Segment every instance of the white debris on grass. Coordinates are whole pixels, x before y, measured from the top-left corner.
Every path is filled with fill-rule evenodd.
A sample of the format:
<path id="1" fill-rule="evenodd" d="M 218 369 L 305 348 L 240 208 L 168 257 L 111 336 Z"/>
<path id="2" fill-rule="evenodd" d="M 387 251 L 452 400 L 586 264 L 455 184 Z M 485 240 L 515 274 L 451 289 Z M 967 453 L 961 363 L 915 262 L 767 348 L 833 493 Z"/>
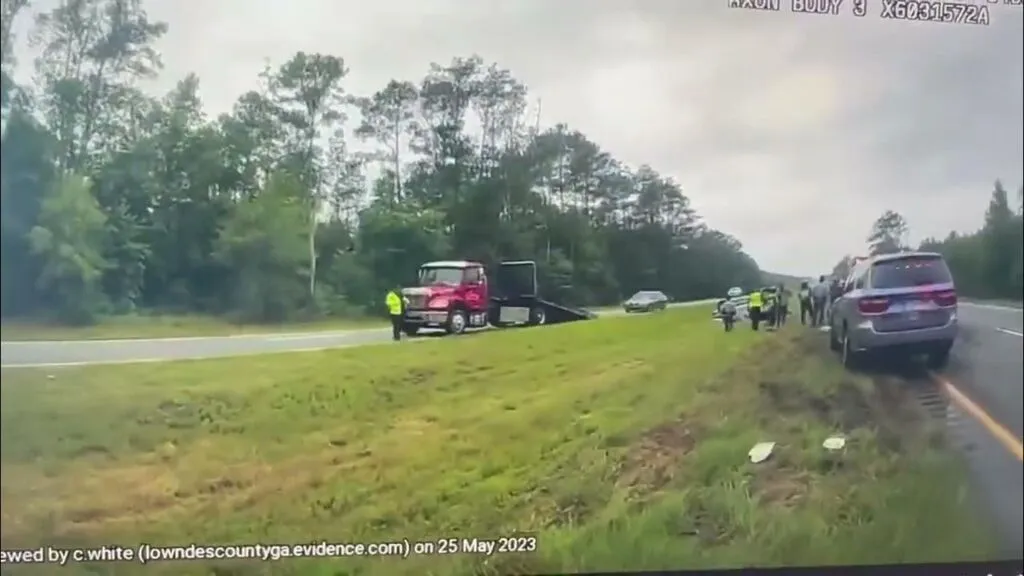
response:
<path id="1" fill-rule="evenodd" d="M 752 447 L 748 454 L 751 462 L 756 464 L 763 462 L 769 458 L 772 454 L 775 444 L 774 442 L 761 442 Z"/>
<path id="2" fill-rule="evenodd" d="M 831 451 L 835 451 L 842 450 L 845 446 L 846 441 L 844 437 L 840 436 L 832 436 L 824 440 L 822 446 L 827 450 Z"/>

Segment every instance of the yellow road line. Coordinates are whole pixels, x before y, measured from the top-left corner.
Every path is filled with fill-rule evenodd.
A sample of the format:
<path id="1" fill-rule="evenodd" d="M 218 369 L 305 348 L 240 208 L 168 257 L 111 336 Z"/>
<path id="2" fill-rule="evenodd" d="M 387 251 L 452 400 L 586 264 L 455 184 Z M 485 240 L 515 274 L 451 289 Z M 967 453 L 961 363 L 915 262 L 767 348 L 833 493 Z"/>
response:
<path id="1" fill-rule="evenodd" d="M 976 420 L 1001 444 L 1020 461 L 1024 462 L 1024 445 L 1020 439 L 999 423 L 977 404 L 946 379 L 932 373 L 932 378 L 941 386 L 953 402 L 968 413 Z"/>

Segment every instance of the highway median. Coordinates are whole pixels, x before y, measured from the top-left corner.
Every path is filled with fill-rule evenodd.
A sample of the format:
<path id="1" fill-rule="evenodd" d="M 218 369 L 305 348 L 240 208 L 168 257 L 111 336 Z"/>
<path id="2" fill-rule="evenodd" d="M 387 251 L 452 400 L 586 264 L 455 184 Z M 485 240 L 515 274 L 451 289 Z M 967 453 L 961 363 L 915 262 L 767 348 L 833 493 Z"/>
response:
<path id="1" fill-rule="evenodd" d="M 971 508 L 957 459 L 908 393 L 842 371 L 817 332 L 791 325 L 777 333 L 751 332 L 745 325 L 728 334 L 710 320 L 706 305 L 643 316 L 428 340 L 413 346 L 400 343 L 337 350 L 155 364 L 2 371 L 2 548 L 125 546 L 251 545 L 492 539 L 518 535 L 536 539 L 536 550 L 518 553 L 414 554 L 407 558 L 364 557 L 263 562 L 236 560 L 117 564 L 116 572 L 158 574 L 497 574 L 855 563 L 959 561 L 988 558 L 989 535 Z M 776 443 L 771 457 L 757 465 L 748 460 L 748 450 L 762 440 Z M 821 443 L 836 433 L 846 438 L 845 448 L 829 453 Z M 64 571 L 85 574 L 90 567 L 82 563 Z"/>

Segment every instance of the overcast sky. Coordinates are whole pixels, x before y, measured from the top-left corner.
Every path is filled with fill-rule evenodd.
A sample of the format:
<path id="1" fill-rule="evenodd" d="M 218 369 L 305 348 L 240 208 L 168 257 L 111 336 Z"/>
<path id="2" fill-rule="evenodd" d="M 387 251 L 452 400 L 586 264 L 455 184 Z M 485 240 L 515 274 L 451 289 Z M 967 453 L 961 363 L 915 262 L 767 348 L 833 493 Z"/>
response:
<path id="1" fill-rule="evenodd" d="M 260 0 L 142 0 L 152 17 L 168 22 L 171 30 L 159 43 L 167 68 L 154 89 L 163 92 L 191 70 L 199 74 L 208 112 L 227 111 L 236 97 L 251 87 L 267 59 L 278 64 L 300 49 L 342 55 L 352 71 L 344 83 L 350 92 L 369 94 L 392 78 L 419 80 L 429 64 L 475 53 L 512 70 L 543 103 L 543 123 L 568 122 L 625 162 L 649 165 L 679 181 L 695 206 L 711 225 L 737 236 L 764 269 L 800 274 L 825 272 L 845 253 L 861 253 L 872 221 L 887 208 L 906 215 L 914 242 L 926 236 L 978 228 L 994 179 L 1000 176 L 1013 193 L 1022 181 L 1024 110 L 1023 14 L 1019 8 L 995 6 L 990 27 L 878 20 L 879 0 L 868 0 L 873 15 L 866 18 L 744 11 L 727 8 L 727 0 Z"/>

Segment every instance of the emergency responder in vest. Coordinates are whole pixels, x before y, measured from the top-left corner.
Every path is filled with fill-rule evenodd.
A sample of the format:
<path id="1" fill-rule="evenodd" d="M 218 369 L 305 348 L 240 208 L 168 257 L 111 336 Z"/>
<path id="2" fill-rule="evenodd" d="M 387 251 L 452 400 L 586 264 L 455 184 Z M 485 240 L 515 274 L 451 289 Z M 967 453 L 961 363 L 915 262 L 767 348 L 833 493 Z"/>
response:
<path id="1" fill-rule="evenodd" d="M 761 318 L 762 309 L 764 302 L 761 291 L 759 290 L 754 290 L 749 294 L 748 309 L 748 315 L 751 321 L 751 326 L 754 331 L 758 331 Z"/>
<path id="2" fill-rule="evenodd" d="M 404 300 L 400 293 L 400 288 L 395 287 L 387 293 L 385 302 L 387 307 L 392 326 L 393 338 L 394 341 L 399 341 L 401 338 L 403 314 Z"/>
<path id="3" fill-rule="evenodd" d="M 801 324 L 806 325 L 809 316 L 812 321 L 813 317 L 811 298 L 811 293 L 808 281 L 802 281 L 800 286 L 799 295 L 799 301 Z"/>

